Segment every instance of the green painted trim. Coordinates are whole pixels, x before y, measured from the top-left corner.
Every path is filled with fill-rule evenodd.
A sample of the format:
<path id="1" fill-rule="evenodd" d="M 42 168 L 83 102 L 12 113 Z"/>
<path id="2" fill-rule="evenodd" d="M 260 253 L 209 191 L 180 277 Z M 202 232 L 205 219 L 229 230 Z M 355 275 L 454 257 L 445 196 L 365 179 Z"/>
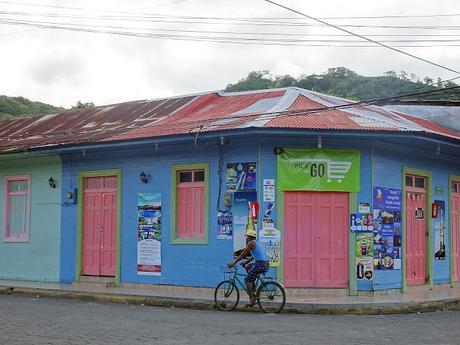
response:
<path id="1" fill-rule="evenodd" d="M 116 248 L 116 261 L 115 284 L 119 286 L 121 278 L 121 237 L 122 205 L 122 169 L 112 169 L 110 170 L 86 171 L 78 173 L 78 193 L 77 216 L 77 237 L 76 260 L 75 281 L 79 281 L 82 269 L 82 256 L 83 212 L 83 181 L 85 177 L 112 176 L 117 176 L 117 222 L 116 237 L 117 241 Z"/>
<path id="2" fill-rule="evenodd" d="M 402 262 L 402 275 L 403 273 L 402 282 L 403 282 L 402 289 L 403 293 L 407 291 L 406 271 L 406 204 L 406 194 L 405 179 L 406 175 L 424 176 L 427 180 L 427 187 L 426 185 L 427 195 L 425 207 L 425 211 L 428 227 L 428 240 L 426 243 L 426 271 L 430 277 L 428 282 L 431 289 L 433 286 L 433 244 L 432 221 L 432 210 L 431 206 L 432 200 L 432 172 L 428 170 L 417 169 L 408 167 L 403 167 L 402 172 L 402 197 L 403 201 L 402 216 L 402 238 L 403 245 Z"/>
<path id="3" fill-rule="evenodd" d="M 183 164 L 173 165 L 171 169 L 171 208 L 170 244 L 208 244 L 209 238 L 209 192 L 210 170 L 209 163 L 195 163 L 191 164 Z M 193 170 L 195 169 L 204 169 L 205 173 L 205 192 L 204 215 L 204 233 L 205 235 L 203 239 L 178 239 L 176 235 L 177 202 L 177 171 L 182 170 Z"/>
<path id="4" fill-rule="evenodd" d="M 460 182 L 460 176 L 458 175 L 449 174 L 448 185 L 448 221 L 449 227 L 448 231 L 449 235 L 449 244 L 450 242 L 449 249 L 450 247 L 449 254 L 449 260 L 450 282 L 450 286 L 452 287 L 454 286 L 453 275 L 453 264 L 454 266 L 453 257 L 453 238 L 452 215 L 452 184 L 455 180 L 456 182 Z"/>
<path id="5" fill-rule="evenodd" d="M 357 296 L 358 294 L 357 283 L 357 279 L 355 274 L 356 270 L 356 252 L 355 248 L 356 244 L 356 233 L 349 231 L 347 227 L 349 235 L 349 296 Z M 349 215 L 353 213 L 357 213 L 357 193 L 349 193 Z M 347 218 L 350 219 L 350 216 Z"/>
<path id="6" fill-rule="evenodd" d="M 261 154 L 261 144 L 259 144 L 258 147 L 258 160 L 257 169 L 258 185 L 257 202 L 258 202 L 261 207 L 262 205 L 263 201 L 262 190 L 263 186 L 262 188 L 261 168 L 262 163 Z M 262 213 L 262 209 L 259 210 L 258 219 L 258 227 L 260 230 L 262 223 L 262 219 L 261 215 Z"/>
<path id="7" fill-rule="evenodd" d="M 284 227 L 284 191 L 276 191 L 276 200 L 277 228 L 280 232 L 280 237 L 281 241 L 280 246 L 280 264 L 277 269 L 277 280 L 283 284 L 284 284 Z"/>

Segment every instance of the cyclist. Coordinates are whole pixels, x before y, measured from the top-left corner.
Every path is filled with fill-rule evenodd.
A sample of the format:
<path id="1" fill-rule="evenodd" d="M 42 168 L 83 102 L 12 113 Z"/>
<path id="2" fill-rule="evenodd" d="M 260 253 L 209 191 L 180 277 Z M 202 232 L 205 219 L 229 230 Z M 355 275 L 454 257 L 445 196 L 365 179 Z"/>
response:
<path id="1" fill-rule="evenodd" d="M 256 240 L 257 234 L 255 230 L 249 229 L 246 233 L 246 247 L 236 259 L 228 264 L 230 268 L 236 265 L 240 261 L 248 256 L 250 252 L 251 257 L 242 264 L 248 273 L 245 279 L 245 282 L 250 303 L 246 306 L 251 307 L 256 303 L 256 298 L 254 295 L 254 286 L 256 278 L 260 274 L 265 274 L 269 268 L 269 262 L 263 246 L 260 242 Z M 254 258 L 255 262 L 250 263 Z"/>

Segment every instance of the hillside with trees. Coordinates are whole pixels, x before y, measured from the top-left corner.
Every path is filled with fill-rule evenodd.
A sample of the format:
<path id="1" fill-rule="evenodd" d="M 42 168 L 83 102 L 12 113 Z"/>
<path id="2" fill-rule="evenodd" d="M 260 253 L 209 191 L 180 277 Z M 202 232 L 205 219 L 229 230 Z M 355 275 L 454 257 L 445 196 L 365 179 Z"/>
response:
<path id="1" fill-rule="evenodd" d="M 293 86 L 340 97 L 362 101 L 382 98 L 396 95 L 407 94 L 443 89 L 456 86 L 458 85 L 450 81 L 444 82 L 439 79 L 436 81 L 429 77 L 421 79 L 415 75 L 402 71 L 398 74 L 393 71 L 388 71 L 381 76 L 373 77 L 362 76 L 355 72 L 344 67 L 337 67 L 335 68 L 329 68 L 326 73 L 320 74 L 303 75 L 298 78 L 295 78 L 289 75 L 279 76 L 273 76 L 267 71 L 256 71 L 250 72 L 247 76 L 236 83 L 227 85 L 225 91 L 243 91 L 260 89 L 279 88 Z M 435 100 L 460 100 L 460 90 L 447 91 L 433 94 L 435 95 L 415 97 L 412 99 Z"/>
<path id="2" fill-rule="evenodd" d="M 8 119 L 18 117 L 50 113 L 63 110 L 63 108 L 40 102 L 32 101 L 26 98 L 22 97 L 11 97 L 0 95 L 0 119 Z"/>

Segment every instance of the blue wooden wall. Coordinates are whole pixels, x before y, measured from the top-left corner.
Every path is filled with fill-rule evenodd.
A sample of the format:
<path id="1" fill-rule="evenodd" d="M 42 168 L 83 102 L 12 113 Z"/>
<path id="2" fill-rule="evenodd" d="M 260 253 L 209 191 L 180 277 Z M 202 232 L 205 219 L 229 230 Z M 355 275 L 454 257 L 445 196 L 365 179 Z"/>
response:
<path id="1" fill-rule="evenodd" d="M 216 213 L 218 189 L 217 167 L 219 154 L 218 139 L 198 148 L 195 148 L 191 141 L 184 144 L 160 144 L 158 151 L 151 145 L 135 149 L 123 149 L 100 151 L 89 151 L 62 155 L 63 167 L 63 180 L 62 197 L 64 201 L 66 192 L 76 187 L 79 172 L 122 168 L 122 210 L 121 283 L 163 284 L 212 287 L 222 278 L 218 268 L 231 259 L 233 248 L 233 240 L 216 240 L 217 217 Z M 446 202 L 448 208 L 448 173 L 459 174 L 459 166 L 442 160 L 429 159 L 425 156 L 417 156 L 405 150 L 401 147 L 391 150 L 373 149 L 373 159 L 371 159 L 371 151 L 375 144 L 370 140 L 348 139 L 323 139 L 323 147 L 359 149 L 361 153 L 361 187 L 357 197 L 357 202 L 368 202 L 372 204 L 372 185 L 394 188 L 401 188 L 403 166 L 433 171 L 433 186 L 444 186 L 445 194 L 435 198 Z M 170 244 L 170 235 L 171 165 L 178 164 L 201 163 L 210 162 L 209 244 L 205 245 L 189 244 Z M 162 192 L 162 277 L 136 275 L 137 236 L 137 193 Z M 258 162 L 258 194 L 262 212 L 265 208 L 261 195 L 262 179 L 276 179 L 276 157 L 273 153 L 274 146 L 295 147 L 317 147 L 317 138 L 269 137 L 260 136 L 255 139 L 229 139 L 229 143 L 225 146 L 225 163 L 244 162 Z M 68 283 L 75 280 L 76 240 L 76 228 L 77 208 L 75 204 L 62 206 L 61 265 L 61 281 Z M 358 282 L 358 290 L 381 290 L 401 287 L 402 277 L 402 269 L 392 271 L 377 271 L 373 282 Z M 449 279 L 449 259 L 433 262 L 434 283 L 446 283 Z M 148 184 L 143 184 L 139 179 L 139 171 L 144 171 L 150 178 Z M 224 166 L 222 192 L 225 192 L 225 164 Z M 276 222 L 276 208 L 272 213 Z"/>

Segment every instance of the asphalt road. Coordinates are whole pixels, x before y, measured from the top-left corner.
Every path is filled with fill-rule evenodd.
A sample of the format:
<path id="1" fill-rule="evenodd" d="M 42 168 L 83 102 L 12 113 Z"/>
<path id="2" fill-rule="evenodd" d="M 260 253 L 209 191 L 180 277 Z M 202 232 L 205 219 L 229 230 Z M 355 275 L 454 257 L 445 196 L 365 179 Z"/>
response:
<path id="1" fill-rule="evenodd" d="M 60 344 L 79 345 L 122 344 L 126 345 L 147 344 L 317 344 L 325 345 L 342 344 L 392 344 L 428 344 L 432 345 L 453 344 L 460 344 L 460 312 L 444 312 L 417 314 L 374 316 L 335 316 L 282 314 L 278 315 L 269 315 L 258 313 L 203 311 L 168 308 L 147 307 L 123 304 L 98 303 L 75 300 L 21 297 L 12 295 L 0 295 L 0 345 L 25 345 Z"/>

